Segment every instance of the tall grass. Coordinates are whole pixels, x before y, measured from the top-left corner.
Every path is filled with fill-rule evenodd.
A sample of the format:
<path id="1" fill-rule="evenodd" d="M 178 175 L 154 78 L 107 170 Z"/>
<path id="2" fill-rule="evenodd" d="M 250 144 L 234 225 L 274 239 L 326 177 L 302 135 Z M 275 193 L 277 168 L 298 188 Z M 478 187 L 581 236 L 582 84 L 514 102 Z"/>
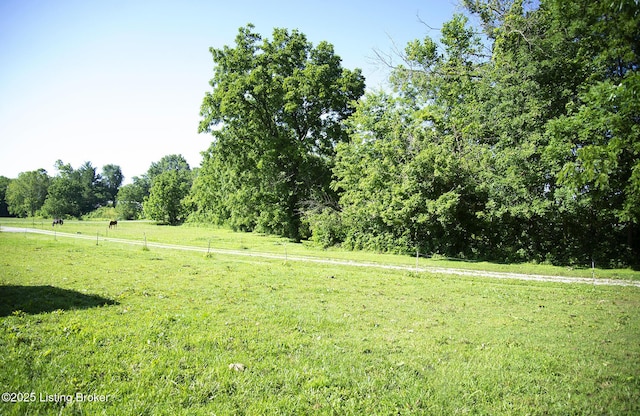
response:
<path id="1" fill-rule="evenodd" d="M 1 403 L 0 414 L 160 414 L 510 414 L 632 414 L 640 412 L 640 288 L 509 281 L 269 260 L 126 246 L 20 233 L 0 233 L 0 352 L 0 384 L 4 392 L 34 392 L 37 400 L 32 403 Z M 106 398 L 104 403 L 46 400 L 78 393 Z M 225 235 L 212 231 L 181 229 L 192 239 Z M 254 236 L 242 235 L 242 243 L 250 249 L 268 243 Z M 164 237 L 178 230 L 160 227 Z"/>

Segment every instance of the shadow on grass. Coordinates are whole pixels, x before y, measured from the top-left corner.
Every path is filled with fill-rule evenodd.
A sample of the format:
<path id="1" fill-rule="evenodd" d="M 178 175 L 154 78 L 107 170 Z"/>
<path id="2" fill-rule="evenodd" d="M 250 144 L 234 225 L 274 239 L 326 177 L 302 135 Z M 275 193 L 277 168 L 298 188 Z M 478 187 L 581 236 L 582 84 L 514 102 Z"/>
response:
<path id="1" fill-rule="evenodd" d="M 85 309 L 107 305 L 117 305 L 119 302 L 96 295 L 84 294 L 76 291 L 54 287 L 49 285 L 37 286 L 0 285 L 0 317 L 8 316 L 17 311 L 21 311 L 27 314 L 36 314 L 50 312 L 57 310 L 64 310 Z"/>

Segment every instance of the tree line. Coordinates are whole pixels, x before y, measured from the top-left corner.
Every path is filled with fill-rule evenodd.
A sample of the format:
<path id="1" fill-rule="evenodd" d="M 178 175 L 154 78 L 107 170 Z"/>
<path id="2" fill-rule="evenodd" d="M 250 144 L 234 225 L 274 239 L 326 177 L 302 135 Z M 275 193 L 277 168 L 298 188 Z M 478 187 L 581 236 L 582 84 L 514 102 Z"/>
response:
<path id="1" fill-rule="evenodd" d="M 160 161 L 152 163 L 147 172 L 140 177 L 133 176 L 132 183 L 122 186 L 124 178 L 121 169 L 118 165 L 110 164 L 104 166 L 101 173 L 88 161 L 76 169 L 60 160 L 55 163 L 57 174 L 50 177 L 45 169 L 20 173 L 15 180 L 0 176 L 0 216 L 34 217 L 39 216 L 56 218 L 81 217 L 103 207 L 114 207 L 117 218 L 129 220 L 147 218 L 165 223 L 176 224 L 186 219 L 187 212 L 182 201 L 187 195 L 191 186 L 193 172 L 183 156 L 174 154 L 163 157 Z"/>
<path id="2" fill-rule="evenodd" d="M 118 206 L 169 222 L 189 220 L 225 224 L 239 230 L 273 233 L 296 239 L 311 239 L 322 245 L 393 252 L 435 254 L 468 259 L 547 262 L 561 264 L 637 265 L 640 261 L 640 83 L 639 65 L 640 5 L 634 0 L 600 0 L 592 2 L 485 0 L 463 0 L 464 8 L 481 23 L 474 28 L 465 15 L 457 14 L 441 28 L 438 42 L 429 36 L 412 41 L 394 54 L 377 53 L 380 61 L 389 67 L 389 90 L 365 92 L 365 80 L 360 70 L 344 68 L 332 45 L 324 41 L 314 46 L 299 30 L 275 29 L 270 40 L 256 33 L 252 24 L 239 29 L 234 45 L 210 49 L 214 61 L 213 78 L 202 102 L 200 130 L 213 136 L 199 169 L 170 170 L 153 180 L 144 175 L 118 191 Z M 173 200 L 171 214 L 161 201 Z"/>
<path id="3" fill-rule="evenodd" d="M 394 55 L 377 54 L 389 68 L 391 90 L 364 93 L 364 80 L 359 71 L 343 69 L 330 44 L 311 45 L 299 31 L 274 30 L 272 39 L 264 39 L 249 26 L 240 29 L 234 46 L 211 50 L 215 64 L 212 90 L 203 99 L 200 129 L 214 136 L 191 190 L 195 217 L 228 224 L 238 229 L 276 233 L 294 238 L 310 238 L 326 246 L 337 244 L 353 249 L 434 254 L 471 259 L 550 262 L 556 264 L 639 264 L 640 254 L 640 81 L 638 51 L 640 43 L 640 6 L 633 0 L 582 2 L 548 1 L 466 0 L 463 6 L 482 23 L 474 28 L 465 15 L 456 15 L 442 26 L 438 43 L 429 36 L 412 41 Z"/>
<path id="4" fill-rule="evenodd" d="M 44 215 L 53 217 L 74 216 L 81 216 L 110 201 L 115 201 L 115 197 L 123 178 L 120 168 L 115 165 L 104 165 L 102 174 L 98 174 L 96 169 L 90 162 L 86 162 L 80 167 L 75 169 L 70 165 L 59 160 L 54 164 L 59 173 L 54 177 L 50 177 L 45 169 L 20 173 L 16 179 L 2 178 L 0 188 L 3 193 L 4 208 L 2 213 L 22 217 Z"/>

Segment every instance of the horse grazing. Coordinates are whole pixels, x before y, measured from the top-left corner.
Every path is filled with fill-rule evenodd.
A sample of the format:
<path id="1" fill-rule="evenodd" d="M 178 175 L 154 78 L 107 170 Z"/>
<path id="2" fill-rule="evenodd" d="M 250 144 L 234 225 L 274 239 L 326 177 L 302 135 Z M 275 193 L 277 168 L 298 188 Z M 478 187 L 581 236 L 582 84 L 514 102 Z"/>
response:
<path id="1" fill-rule="evenodd" d="M 109 227 L 109 228 L 116 227 L 117 229 L 117 222 L 116 220 L 112 220 L 111 222 L 110 220 Z"/>
<path id="2" fill-rule="evenodd" d="M 63 219 L 59 218 L 55 218 L 52 223 L 52 226 L 59 225 L 63 225 Z"/>

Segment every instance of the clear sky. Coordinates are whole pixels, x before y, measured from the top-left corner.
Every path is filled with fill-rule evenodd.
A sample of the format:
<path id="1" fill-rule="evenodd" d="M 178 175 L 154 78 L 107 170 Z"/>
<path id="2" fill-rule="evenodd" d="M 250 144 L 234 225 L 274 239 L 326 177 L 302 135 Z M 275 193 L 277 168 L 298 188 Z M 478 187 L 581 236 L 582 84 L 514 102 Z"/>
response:
<path id="1" fill-rule="evenodd" d="M 197 133 L 200 105 L 212 75 L 213 63 L 208 49 L 233 44 L 239 27 L 251 22 L 262 36 L 270 38 L 274 27 L 298 29 L 315 45 L 324 40 L 332 43 L 345 68 L 362 68 L 369 89 L 383 87 L 388 72 L 372 60 L 374 48 L 388 53 L 395 44 L 402 49 L 409 39 L 438 36 L 420 22 L 417 16 L 432 27 L 439 27 L 459 9 L 455 0 L 367 0 L 280 1 L 226 0 L 222 1 L 48 0 L 0 0 L 0 175 L 15 178 L 21 172 L 44 168 L 51 176 L 56 173 L 54 163 L 58 158 L 78 169 L 87 160 L 100 171 L 105 164 L 120 165 L 127 182 L 147 171 L 151 163 L 169 154 L 182 154 L 193 168 L 200 165 L 201 154 L 210 144 L 210 136 Z"/>

